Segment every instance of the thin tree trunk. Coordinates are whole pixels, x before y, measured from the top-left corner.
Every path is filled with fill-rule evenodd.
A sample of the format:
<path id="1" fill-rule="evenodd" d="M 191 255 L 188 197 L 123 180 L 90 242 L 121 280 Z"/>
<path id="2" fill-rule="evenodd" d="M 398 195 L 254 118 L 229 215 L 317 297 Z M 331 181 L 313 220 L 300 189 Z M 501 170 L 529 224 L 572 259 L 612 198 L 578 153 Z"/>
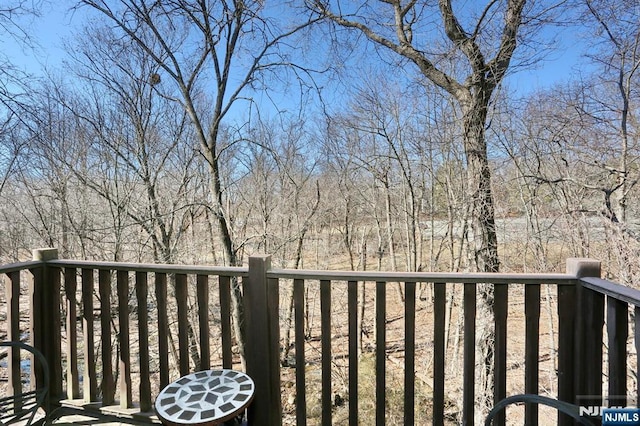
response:
<path id="1" fill-rule="evenodd" d="M 556 357 L 557 352 L 555 336 L 556 335 L 554 325 L 554 318 L 557 311 L 553 305 L 553 298 L 549 284 L 546 286 L 546 305 L 549 316 L 549 324 L 550 330 L 549 335 L 549 339 L 551 347 L 551 359 L 552 363 L 551 378 L 553 380 L 548 380 L 551 384 L 550 392 L 553 394 L 557 391 L 554 389 L 554 385 L 556 382 L 557 362 Z"/>
<path id="2" fill-rule="evenodd" d="M 363 344 L 364 328 L 365 299 L 366 295 L 365 283 L 361 281 L 359 291 L 360 289 L 359 299 L 358 303 L 359 303 L 360 310 L 357 316 L 358 342 L 358 357 L 360 357 L 364 350 Z M 362 271 L 367 271 L 367 248 L 366 241 L 363 231 L 363 236 L 361 248 L 360 262 Z"/>
<path id="3" fill-rule="evenodd" d="M 397 264 L 395 250 L 395 243 L 393 225 L 391 214 L 391 193 L 387 177 L 383 182 L 385 189 L 385 207 L 386 225 L 391 266 L 392 271 L 397 271 Z M 404 296 L 401 284 L 397 282 L 396 289 L 399 300 L 404 304 Z"/>

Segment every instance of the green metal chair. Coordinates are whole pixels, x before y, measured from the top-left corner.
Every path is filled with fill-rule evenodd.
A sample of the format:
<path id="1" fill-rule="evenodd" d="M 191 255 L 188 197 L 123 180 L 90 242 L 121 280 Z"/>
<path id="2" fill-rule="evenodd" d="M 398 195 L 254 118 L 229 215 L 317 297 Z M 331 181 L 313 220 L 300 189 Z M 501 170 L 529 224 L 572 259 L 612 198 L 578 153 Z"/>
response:
<path id="1" fill-rule="evenodd" d="M 30 346 L 24 343 L 15 341 L 0 342 L 0 347 L 6 347 L 12 349 L 7 356 L 7 367 L 11 369 L 11 364 L 15 362 L 20 366 L 19 371 L 13 373 L 20 375 L 20 387 L 14 391 L 15 395 L 9 395 L 0 397 L 0 424 L 9 425 L 18 422 L 29 425 L 34 423 L 36 414 L 41 407 L 43 407 L 46 401 L 49 384 L 49 370 L 47 362 L 42 353 Z M 31 369 L 35 368 L 38 363 L 43 373 L 43 384 L 37 389 L 35 383 L 30 384 L 30 390 L 23 391 L 22 386 L 22 377 L 25 375 L 30 376 Z M 33 364 L 30 362 L 31 356 L 23 358 L 21 351 L 25 351 L 33 355 Z M 28 369 L 25 362 L 23 372 L 23 361 L 28 361 Z"/>
<path id="2" fill-rule="evenodd" d="M 580 411 L 578 406 L 566 402 L 551 398 L 533 394 L 521 394 L 508 397 L 500 401 L 494 406 L 485 419 L 485 426 L 491 426 L 492 422 L 499 412 L 503 410 L 509 405 L 522 403 L 527 404 L 535 404 L 548 406 L 554 408 L 558 411 L 567 415 L 574 419 L 579 424 L 587 426 L 592 426 L 595 424 L 587 418 L 580 415 Z"/>

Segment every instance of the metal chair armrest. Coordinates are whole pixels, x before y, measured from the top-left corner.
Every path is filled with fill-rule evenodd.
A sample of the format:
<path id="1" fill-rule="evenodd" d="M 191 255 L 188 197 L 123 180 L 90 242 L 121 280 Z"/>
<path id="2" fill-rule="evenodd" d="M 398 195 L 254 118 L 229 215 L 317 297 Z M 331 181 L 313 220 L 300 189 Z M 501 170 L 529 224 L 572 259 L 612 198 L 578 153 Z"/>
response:
<path id="1" fill-rule="evenodd" d="M 47 396 L 50 380 L 48 364 L 43 354 L 33 347 L 18 341 L 8 341 L 6 342 L 0 342 L 0 347 L 7 347 L 13 349 L 23 350 L 31 353 L 34 357 L 34 362 L 40 364 L 43 374 L 43 385 L 39 388 L 29 391 L 23 393 L 21 389 L 19 393 L 0 398 L 0 424 L 7 425 L 26 420 L 26 424 L 32 423 L 39 408 L 44 406 Z M 33 363 L 30 368 L 36 368 Z M 32 387 L 37 387 L 34 383 Z"/>
<path id="2" fill-rule="evenodd" d="M 534 394 L 520 394 L 508 397 L 498 402 L 492 409 L 486 417 L 484 425 L 487 426 L 491 426 L 492 421 L 499 412 L 503 410 L 509 405 L 522 403 L 527 404 L 536 404 L 548 406 L 554 408 L 558 411 L 563 413 L 571 417 L 581 425 L 590 426 L 595 425 L 587 418 L 580 415 L 580 411 L 578 406 L 566 402 L 551 398 Z"/>

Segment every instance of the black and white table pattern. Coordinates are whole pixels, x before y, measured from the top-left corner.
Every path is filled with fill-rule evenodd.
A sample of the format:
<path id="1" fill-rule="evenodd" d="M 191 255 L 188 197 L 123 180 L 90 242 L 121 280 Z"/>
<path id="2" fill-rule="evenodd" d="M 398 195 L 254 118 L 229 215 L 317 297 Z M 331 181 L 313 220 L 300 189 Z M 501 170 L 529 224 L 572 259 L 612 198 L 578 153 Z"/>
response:
<path id="1" fill-rule="evenodd" d="M 206 370 L 187 375 L 170 384 L 162 390 L 156 399 L 155 406 L 158 416 L 165 424 L 172 425 L 194 424 L 199 425 L 213 425 L 224 422 L 237 416 L 248 406 L 254 395 L 255 385 L 252 379 L 247 375 L 238 371 L 226 369 Z"/>

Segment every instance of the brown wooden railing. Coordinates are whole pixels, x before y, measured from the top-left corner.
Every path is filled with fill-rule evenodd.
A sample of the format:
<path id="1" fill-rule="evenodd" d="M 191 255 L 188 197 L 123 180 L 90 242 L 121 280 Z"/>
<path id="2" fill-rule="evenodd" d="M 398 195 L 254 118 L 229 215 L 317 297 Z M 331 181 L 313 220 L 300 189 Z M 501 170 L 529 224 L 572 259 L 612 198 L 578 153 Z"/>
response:
<path id="1" fill-rule="evenodd" d="M 157 421 L 151 408 L 155 396 L 167 383 L 193 370 L 217 367 L 242 368 L 235 350 L 231 319 L 231 289 L 235 282 L 243 285 L 246 339 L 246 371 L 256 382 L 256 395 L 249 412 L 251 424 L 280 425 L 283 414 L 281 373 L 282 290 L 292 288 L 295 380 L 295 418 L 298 425 L 307 424 L 309 402 L 308 351 L 315 337 L 308 334 L 309 310 L 317 310 L 320 320 L 318 336 L 321 424 L 328 425 L 335 421 L 334 376 L 344 365 L 335 363 L 335 327 L 346 327 L 346 375 L 349 424 L 357 424 L 363 415 L 359 395 L 359 305 L 358 287 L 364 283 L 373 289 L 375 343 L 372 349 L 375 367 L 375 423 L 385 424 L 391 368 L 403 371 L 403 424 L 415 424 L 418 351 L 431 353 L 431 416 L 434 424 L 443 424 L 450 388 L 445 370 L 453 361 L 447 358 L 447 297 L 459 287 L 462 292 L 461 413 L 457 418 L 465 424 L 481 423 L 475 412 L 479 397 L 475 375 L 479 360 L 476 356 L 478 284 L 492 284 L 494 301 L 493 398 L 496 402 L 508 396 L 507 382 L 514 369 L 507 360 L 515 337 L 523 341 L 524 381 L 517 393 L 542 394 L 540 378 L 541 342 L 541 287 L 552 288 L 557 305 L 557 395 L 558 399 L 580 405 L 586 396 L 616 395 L 600 404 L 627 404 L 638 392 L 627 390 L 628 364 L 639 378 L 636 357 L 627 353 L 628 319 L 633 318 L 635 348 L 638 352 L 640 292 L 600 279 L 600 263 L 589 259 L 569 259 L 564 274 L 480 274 L 353 272 L 272 269 L 269 257 L 251 257 L 248 268 L 234 268 L 71 261 L 56 259 L 56 250 L 36 250 L 33 261 L 0 267 L 6 278 L 6 340 L 27 339 L 45 354 L 51 369 L 51 396 L 62 403 L 99 410 L 139 420 Z M 403 294 L 402 363 L 389 366 L 389 291 L 400 283 Z M 430 330 L 416 329 L 417 302 L 422 303 L 415 292 L 427 283 L 434 289 L 428 300 Z M 513 336 L 508 327 L 514 299 L 523 300 L 524 336 Z M 525 409 L 526 424 L 538 424 L 539 410 L 535 405 Z M 307 292 L 317 288 L 319 308 L 310 305 Z M 505 424 L 504 414 L 494 424 Z M 569 420 L 560 416 L 559 423 L 569 424 Z"/>

